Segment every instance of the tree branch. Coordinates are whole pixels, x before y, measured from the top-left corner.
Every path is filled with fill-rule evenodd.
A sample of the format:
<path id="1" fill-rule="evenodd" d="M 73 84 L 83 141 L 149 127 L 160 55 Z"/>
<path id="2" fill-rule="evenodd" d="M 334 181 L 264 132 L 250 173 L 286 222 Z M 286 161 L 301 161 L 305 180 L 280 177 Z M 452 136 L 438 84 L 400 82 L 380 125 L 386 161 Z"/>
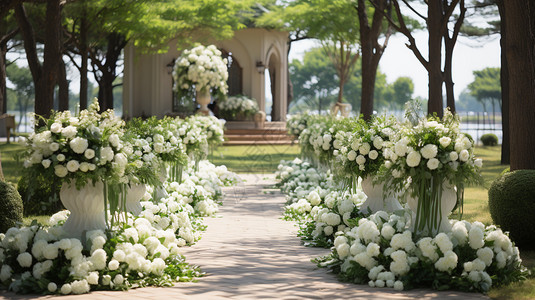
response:
<path id="1" fill-rule="evenodd" d="M 24 7 L 22 3 L 15 6 L 15 16 L 23 37 L 24 42 L 24 46 L 29 67 L 33 77 L 35 79 L 41 78 L 42 72 L 42 67 L 38 59 L 35 38 L 34 32 L 32 27 L 28 20 L 28 18 Z"/>
<path id="2" fill-rule="evenodd" d="M 427 17 L 426 17 L 421 14 L 408 3 L 407 0 L 402 0 L 405 5 L 418 16 L 423 19 L 427 22 Z"/>

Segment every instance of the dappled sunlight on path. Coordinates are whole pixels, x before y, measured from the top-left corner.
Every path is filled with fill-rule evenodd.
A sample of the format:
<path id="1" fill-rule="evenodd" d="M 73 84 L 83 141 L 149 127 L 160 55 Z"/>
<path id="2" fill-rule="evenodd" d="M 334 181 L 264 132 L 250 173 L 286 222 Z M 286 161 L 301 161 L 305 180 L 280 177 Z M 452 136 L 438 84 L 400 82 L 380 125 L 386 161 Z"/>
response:
<path id="1" fill-rule="evenodd" d="M 427 290 L 420 290 L 400 292 L 385 288 L 371 288 L 365 285 L 338 282 L 335 276 L 324 269 L 318 269 L 309 259 L 329 253 L 328 249 L 304 247 L 296 235 L 297 229 L 292 222 L 287 222 L 280 219 L 285 200 L 283 195 L 272 188 L 274 182 L 273 175 L 261 175 L 250 174 L 241 176 L 247 181 L 237 186 L 225 189 L 226 197 L 217 217 L 204 219 L 208 228 L 197 245 L 183 249 L 183 253 L 191 264 L 199 265 L 207 275 L 195 283 L 180 283 L 168 288 L 145 288 L 135 289 L 125 292 L 94 292 L 85 295 L 60 297 L 63 299 L 227 299 L 413 299 L 487 299 L 484 295 L 455 292 L 438 292 Z M 0 292 L 0 299 L 47 299 L 52 297 L 40 297 L 16 296 L 10 293 Z"/>

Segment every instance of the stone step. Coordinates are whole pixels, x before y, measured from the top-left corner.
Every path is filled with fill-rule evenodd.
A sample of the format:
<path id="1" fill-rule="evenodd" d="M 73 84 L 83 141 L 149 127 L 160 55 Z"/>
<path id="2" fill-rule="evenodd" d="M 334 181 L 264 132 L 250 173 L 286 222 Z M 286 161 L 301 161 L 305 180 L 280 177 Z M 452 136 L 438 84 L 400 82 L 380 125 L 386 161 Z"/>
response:
<path id="1" fill-rule="evenodd" d="M 293 140 L 290 136 L 286 135 L 225 135 L 225 140 L 289 140 Z"/>
<path id="2" fill-rule="evenodd" d="M 230 140 L 226 141 L 222 144 L 225 145 L 288 145 L 297 144 L 297 141 L 285 140 Z"/>

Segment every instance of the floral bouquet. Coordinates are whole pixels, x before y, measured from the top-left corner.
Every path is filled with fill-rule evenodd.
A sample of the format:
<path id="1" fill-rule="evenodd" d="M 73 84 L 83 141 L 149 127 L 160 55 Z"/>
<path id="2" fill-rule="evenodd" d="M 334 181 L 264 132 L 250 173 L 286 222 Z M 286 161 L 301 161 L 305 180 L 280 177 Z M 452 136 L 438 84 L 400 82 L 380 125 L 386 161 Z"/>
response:
<path id="1" fill-rule="evenodd" d="M 297 137 L 297 139 L 306 127 L 307 129 L 307 125 L 309 118 L 310 120 L 310 114 L 306 113 L 302 113 L 304 114 L 293 115 L 288 118 L 286 125 L 289 134 Z"/>
<path id="2" fill-rule="evenodd" d="M 181 96 L 194 93 L 192 91 L 210 91 L 218 94 L 222 96 L 226 95 L 228 87 L 227 86 L 228 73 L 227 68 L 227 60 L 221 57 L 222 52 L 213 45 L 207 46 L 200 45 L 190 49 L 184 50 L 180 56 L 176 60 L 173 72 L 174 84 L 173 89 Z"/>
<path id="3" fill-rule="evenodd" d="M 337 150 L 334 151 L 336 163 L 335 174 L 341 177 L 346 176 L 350 176 L 351 178 L 375 176 L 380 168 L 384 163 L 383 150 L 385 146 L 389 144 L 390 138 L 396 132 L 397 122 L 394 118 L 376 117 L 369 123 L 360 119 L 352 126 L 352 131 L 348 132 L 340 131 L 335 137 L 334 146 Z M 356 179 L 351 181 L 356 184 Z"/>
<path id="4" fill-rule="evenodd" d="M 48 119 L 44 119 L 44 126 L 36 127 L 36 132 L 31 134 L 27 141 L 28 150 L 24 166 L 34 172 L 44 174 L 61 182 L 67 182 L 74 181 L 78 188 L 85 186 L 88 182 L 107 181 L 114 181 L 119 182 L 124 175 L 128 164 L 128 159 L 124 152 L 122 138 L 124 131 L 124 122 L 111 110 L 98 114 L 99 106 L 96 100 L 87 109 L 80 112 L 80 117 L 72 116 L 69 111 L 56 112 Z"/>
<path id="5" fill-rule="evenodd" d="M 202 129 L 200 130 L 205 133 L 206 141 L 210 146 L 216 146 L 222 144 L 224 141 L 224 120 L 220 120 L 213 116 L 194 115 L 187 118 L 186 122 L 192 124 L 192 127 Z"/>
<path id="6" fill-rule="evenodd" d="M 225 119 L 230 120 L 250 120 L 258 111 L 258 105 L 256 101 L 240 94 L 239 96 L 232 96 L 225 99 L 220 100 L 217 104 L 219 108 L 221 116 Z"/>
<path id="7" fill-rule="evenodd" d="M 481 182 L 480 171 L 482 164 L 482 160 L 473 158 L 473 139 L 459 131 L 459 119 L 446 110 L 442 120 L 432 117 L 422 120 L 412 128 L 406 128 L 400 131 L 393 140 L 390 148 L 384 150 L 385 162 L 382 176 L 388 185 L 398 190 L 404 190 L 407 185 L 407 180 L 411 181 L 410 188 L 411 197 L 419 197 L 416 218 L 414 224 L 416 232 L 426 235 L 434 235 L 439 229 L 443 214 L 441 201 L 442 195 L 447 187 L 452 186 L 457 189 L 457 204 L 462 204 L 462 196 L 464 184 L 469 183 L 477 183 Z"/>

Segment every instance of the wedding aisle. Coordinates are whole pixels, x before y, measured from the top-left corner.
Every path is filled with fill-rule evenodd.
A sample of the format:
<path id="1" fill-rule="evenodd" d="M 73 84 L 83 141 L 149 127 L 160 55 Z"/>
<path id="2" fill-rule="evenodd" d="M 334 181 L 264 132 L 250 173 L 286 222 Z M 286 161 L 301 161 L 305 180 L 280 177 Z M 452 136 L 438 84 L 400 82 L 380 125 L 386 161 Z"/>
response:
<path id="1" fill-rule="evenodd" d="M 454 292 L 439 292 L 428 290 L 416 290 L 397 292 L 392 289 L 371 288 L 367 286 L 338 282 L 335 276 L 324 269 L 318 269 L 309 259 L 328 253 L 328 249 L 304 247 L 296 235 L 297 229 L 294 224 L 280 219 L 285 200 L 283 195 L 277 190 L 270 187 L 275 183 L 274 175 L 249 174 L 240 176 L 247 181 L 235 187 L 225 188 L 226 196 L 223 204 L 216 218 L 206 218 L 205 223 L 208 227 L 201 240 L 194 246 L 181 248 L 189 263 L 199 265 L 206 274 L 195 283 L 179 283 L 167 288 L 142 288 L 121 292 L 100 291 L 78 296 L 62 296 L 61 299 L 224 299 L 348 299 L 353 298 L 376 299 L 488 299 L 484 295 L 478 294 Z M 0 292 L 0 299 L 48 299 L 52 296 L 39 297 Z"/>

